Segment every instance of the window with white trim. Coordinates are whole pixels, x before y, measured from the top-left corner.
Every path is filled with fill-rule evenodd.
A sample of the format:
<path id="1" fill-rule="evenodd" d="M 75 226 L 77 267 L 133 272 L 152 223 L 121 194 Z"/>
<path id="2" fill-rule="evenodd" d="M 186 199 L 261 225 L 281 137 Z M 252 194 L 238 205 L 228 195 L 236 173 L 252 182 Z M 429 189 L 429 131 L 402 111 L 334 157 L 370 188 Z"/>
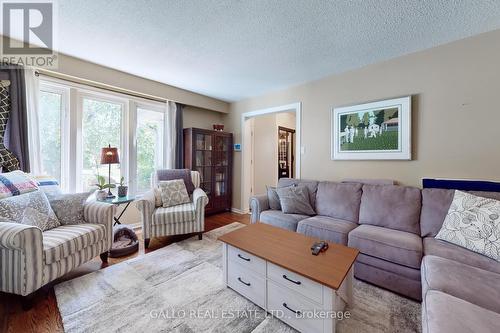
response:
<path id="1" fill-rule="evenodd" d="M 48 79 L 40 82 L 39 116 L 39 125 L 42 169 L 45 174 L 57 177 L 64 191 L 73 192 L 93 190 L 97 175 L 103 175 L 108 183 L 108 165 L 100 165 L 100 149 L 109 145 L 119 149 L 120 164 L 111 165 L 111 183 L 118 183 L 123 175 L 128 186 L 130 195 L 143 193 L 150 188 L 150 177 L 155 168 L 165 168 L 166 106 L 162 103 L 133 97 L 104 90 L 56 80 Z"/>

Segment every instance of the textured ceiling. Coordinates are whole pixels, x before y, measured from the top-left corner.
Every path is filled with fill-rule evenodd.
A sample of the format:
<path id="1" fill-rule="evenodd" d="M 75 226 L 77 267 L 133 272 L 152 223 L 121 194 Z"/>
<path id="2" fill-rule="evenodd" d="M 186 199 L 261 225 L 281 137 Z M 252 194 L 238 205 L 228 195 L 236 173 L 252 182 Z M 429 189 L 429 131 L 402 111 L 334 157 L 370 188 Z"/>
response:
<path id="1" fill-rule="evenodd" d="M 180 0 L 176 1 L 116 0 L 59 0 L 59 51 L 82 59 L 224 100 L 233 101 L 279 89 L 338 73 L 484 32 L 500 28 L 500 0 L 347 0 Z"/>

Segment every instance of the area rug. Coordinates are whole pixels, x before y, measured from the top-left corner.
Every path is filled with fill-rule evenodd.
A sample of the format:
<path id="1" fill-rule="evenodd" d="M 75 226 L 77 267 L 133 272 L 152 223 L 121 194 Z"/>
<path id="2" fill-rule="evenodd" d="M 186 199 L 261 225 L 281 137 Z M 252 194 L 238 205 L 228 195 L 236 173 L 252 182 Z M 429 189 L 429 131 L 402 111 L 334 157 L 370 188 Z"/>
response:
<path id="1" fill-rule="evenodd" d="M 150 253 L 56 285 L 55 292 L 65 332 L 177 332 L 181 333 L 214 332 L 290 333 L 296 331 L 283 323 L 224 285 L 222 275 L 222 262 L 221 243 L 216 239 L 221 235 L 244 226 L 238 222 L 206 233 L 201 241 L 195 237 L 168 246 Z M 346 309 L 351 317 L 338 322 L 337 332 L 420 332 L 420 304 L 390 292 L 356 280 L 354 284 L 354 304 Z"/>

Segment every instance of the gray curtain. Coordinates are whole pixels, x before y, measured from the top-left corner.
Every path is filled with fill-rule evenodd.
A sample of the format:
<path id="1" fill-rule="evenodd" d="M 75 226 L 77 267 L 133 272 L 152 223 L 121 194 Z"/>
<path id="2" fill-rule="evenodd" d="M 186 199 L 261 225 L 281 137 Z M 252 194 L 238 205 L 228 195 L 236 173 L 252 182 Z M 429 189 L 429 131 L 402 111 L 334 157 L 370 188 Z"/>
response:
<path id="1" fill-rule="evenodd" d="M 2 79 L 11 80 L 10 89 L 11 109 L 9 121 L 8 120 L 5 136 L 5 146 L 19 159 L 21 171 L 30 172 L 29 166 L 28 125 L 28 119 L 26 99 L 25 76 L 24 70 L 21 66 L 10 65 L 6 66 L 2 65 L 0 68 L 0 75 Z"/>
<path id="2" fill-rule="evenodd" d="M 184 168 L 184 153 L 183 130 L 183 111 L 184 105 L 176 102 L 176 133 L 175 166 L 176 169 L 180 169 Z"/>

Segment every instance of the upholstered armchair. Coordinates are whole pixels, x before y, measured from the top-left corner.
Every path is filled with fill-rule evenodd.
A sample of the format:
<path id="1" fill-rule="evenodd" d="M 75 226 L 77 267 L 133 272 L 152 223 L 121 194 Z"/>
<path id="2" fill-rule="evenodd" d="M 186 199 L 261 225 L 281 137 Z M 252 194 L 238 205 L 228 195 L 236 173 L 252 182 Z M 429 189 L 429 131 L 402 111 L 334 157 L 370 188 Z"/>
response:
<path id="1" fill-rule="evenodd" d="M 165 175 L 174 170 L 157 170 L 152 177 L 152 189 L 143 195 L 143 197 L 136 201 L 136 205 L 141 214 L 145 248 L 148 248 L 151 238 L 155 237 L 179 235 L 193 233 L 197 233 L 201 240 L 205 227 L 205 207 L 208 203 L 208 198 L 206 194 L 200 187 L 200 174 L 196 171 L 191 171 L 191 178 L 195 188 L 191 198 L 191 202 L 185 204 L 164 208 L 161 204 L 161 200 L 155 196 L 155 192 L 158 182 L 162 180 L 158 175 Z"/>
<path id="2" fill-rule="evenodd" d="M 84 204 L 84 224 L 65 225 L 42 232 L 39 228 L 18 223 L 0 222 L 0 291 L 24 296 L 28 296 L 43 286 L 88 261 L 101 254 L 102 261 L 107 261 L 107 253 L 111 249 L 113 236 L 112 229 L 115 206 L 104 203 L 91 201 Z"/>

